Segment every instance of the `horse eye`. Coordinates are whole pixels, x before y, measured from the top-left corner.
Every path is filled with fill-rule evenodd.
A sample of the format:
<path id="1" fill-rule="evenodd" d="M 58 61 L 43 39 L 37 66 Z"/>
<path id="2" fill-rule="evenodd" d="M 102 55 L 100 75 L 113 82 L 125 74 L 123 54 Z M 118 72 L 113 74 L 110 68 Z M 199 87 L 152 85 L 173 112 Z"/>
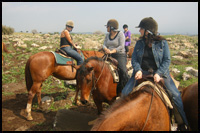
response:
<path id="1" fill-rule="evenodd" d="M 91 79 L 89 79 L 88 78 L 87 83 L 90 83 L 91 81 Z"/>

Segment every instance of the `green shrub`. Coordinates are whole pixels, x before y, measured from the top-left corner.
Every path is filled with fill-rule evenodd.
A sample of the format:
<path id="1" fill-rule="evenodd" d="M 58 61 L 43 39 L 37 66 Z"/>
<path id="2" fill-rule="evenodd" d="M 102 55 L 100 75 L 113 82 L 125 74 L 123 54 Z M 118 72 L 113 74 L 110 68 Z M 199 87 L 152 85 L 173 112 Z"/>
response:
<path id="1" fill-rule="evenodd" d="M 9 35 L 14 33 L 14 28 L 8 27 L 4 25 L 2 25 L 2 35 Z"/>

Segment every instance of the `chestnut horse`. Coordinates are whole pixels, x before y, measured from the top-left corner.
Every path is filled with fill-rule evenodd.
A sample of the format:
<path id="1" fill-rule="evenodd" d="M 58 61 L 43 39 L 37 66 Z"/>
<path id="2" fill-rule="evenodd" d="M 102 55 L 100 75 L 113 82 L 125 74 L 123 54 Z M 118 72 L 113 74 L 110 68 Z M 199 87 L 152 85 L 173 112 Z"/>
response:
<path id="1" fill-rule="evenodd" d="M 84 104 L 88 103 L 89 95 L 90 97 L 90 92 L 92 93 L 93 99 L 98 110 L 98 114 L 100 114 L 102 111 L 102 104 L 103 102 L 107 102 L 108 104 L 112 104 L 116 98 L 117 94 L 116 93 L 117 83 L 114 83 L 112 74 L 111 73 L 108 65 L 104 62 L 102 58 L 95 57 L 91 57 L 84 61 L 84 62 L 81 66 L 77 71 L 77 75 L 76 77 L 77 83 L 77 87 L 75 99 L 75 105 L 77 102 L 77 98 L 79 90 L 81 91 L 81 96 L 80 100 L 82 104 Z"/>
<path id="2" fill-rule="evenodd" d="M 75 71 L 72 71 L 72 67 L 73 66 L 67 65 L 62 65 L 56 64 L 54 55 L 53 54 L 53 53 L 45 51 L 46 52 L 40 52 L 33 55 L 29 58 L 26 64 L 25 71 L 25 75 L 26 85 L 28 92 L 28 100 L 26 110 L 28 114 L 27 119 L 28 120 L 33 120 L 32 116 L 31 115 L 31 111 L 32 101 L 36 93 L 37 95 L 37 96 L 39 107 L 41 104 L 41 91 L 42 83 L 51 75 L 59 79 L 64 80 L 71 80 L 75 79 L 76 73 L 76 69 L 73 69 Z M 102 57 L 103 55 L 104 54 L 96 51 L 94 52 L 86 51 L 82 51 L 86 58 L 89 56 L 98 56 Z"/>
<path id="3" fill-rule="evenodd" d="M 133 46 L 129 46 L 128 58 L 131 58 L 132 56 L 133 50 L 134 52 L 134 47 Z"/>
<path id="4" fill-rule="evenodd" d="M 198 83 L 199 82 L 195 83 L 187 87 L 182 90 L 182 99 L 184 107 L 184 110 L 190 127 L 192 131 L 198 131 Z"/>
<path id="5" fill-rule="evenodd" d="M 123 97 L 114 102 L 108 110 L 104 111 L 100 117 L 96 120 L 91 130 L 92 131 L 167 131 L 171 130 L 170 117 L 168 111 L 168 110 L 163 102 L 154 90 L 150 86 L 146 85 L 142 87 L 141 88 L 141 89 L 132 93 L 125 97 Z"/>

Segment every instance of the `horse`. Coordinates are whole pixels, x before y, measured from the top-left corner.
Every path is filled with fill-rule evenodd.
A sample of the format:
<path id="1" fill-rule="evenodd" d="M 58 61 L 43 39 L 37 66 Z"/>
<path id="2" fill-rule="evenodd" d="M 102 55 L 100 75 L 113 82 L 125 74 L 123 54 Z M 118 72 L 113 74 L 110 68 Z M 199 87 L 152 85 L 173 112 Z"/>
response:
<path id="1" fill-rule="evenodd" d="M 2 42 L 2 54 L 3 52 L 3 51 L 7 53 L 11 53 L 11 51 L 8 51 L 5 44 Z M 3 53 L 2 55 L 2 66 L 3 64 Z"/>
<path id="2" fill-rule="evenodd" d="M 91 129 L 91 131 L 170 131 L 171 129 L 170 116 L 167 108 L 163 102 L 157 94 L 152 88 L 152 86 L 146 85 L 142 86 L 139 90 L 132 93 L 125 97 L 123 97 L 117 100 L 112 104 L 108 110 L 104 111 L 96 121 Z"/>
<path id="3" fill-rule="evenodd" d="M 181 93 L 182 91 L 182 98 L 184 109 L 186 116 L 187 119 L 190 127 L 192 131 L 198 131 L 198 82 L 195 83 L 183 89 L 182 89 Z"/>
<path id="4" fill-rule="evenodd" d="M 102 58 L 95 57 L 91 57 L 84 61 L 84 62 L 79 68 L 77 71 L 76 82 L 77 80 L 76 93 L 74 101 L 76 105 L 77 101 L 77 98 L 79 90 L 81 91 L 81 95 L 80 100 L 82 104 L 88 104 L 88 100 L 90 95 L 90 91 L 92 93 L 93 99 L 97 108 L 99 114 L 101 113 L 103 109 L 102 107 L 102 103 L 105 102 L 111 105 L 115 100 L 117 95 L 117 90 L 116 92 L 117 85 L 118 84 L 113 81 L 113 77 L 109 68 L 109 67 Z"/>
<path id="5" fill-rule="evenodd" d="M 134 47 L 133 46 L 129 46 L 128 58 L 131 58 L 132 56 L 133 50 L 134 52 Z"/>
<path id="6" fill-rule="evenodd" d="M 27 114 L 28 112 L 27 119 L 28 120 L 33 120 L 32 116 L 31 115 L 31 111 L 32 101 L 36 93 L 39 106 L 41 105 L 41 91 L 42 83 L 51 75 L 59 79 L 64 80 L 71 80 L 75 79 L 76 75 L 76 69 L 70 65 L 62 65 L 56 64 L 55 58 L 53 54 L 53 53 L 46 51 L 43 52 L 40 52 L 35 54 L 31 56 L 30 57 L 27 62 L 25 68 L 25 76 L 26 86 L 28 93 L 28 100 L 26 110 Z M 103 56 L 103 53 L 97 52 L 82 51 L 83 55 L 87 55 L 85 56 L 86 58 L 89 56 L 95 56 L 97 55 L 101 57 Z M 73 72 L 72 70 L 73 68 Z"/>

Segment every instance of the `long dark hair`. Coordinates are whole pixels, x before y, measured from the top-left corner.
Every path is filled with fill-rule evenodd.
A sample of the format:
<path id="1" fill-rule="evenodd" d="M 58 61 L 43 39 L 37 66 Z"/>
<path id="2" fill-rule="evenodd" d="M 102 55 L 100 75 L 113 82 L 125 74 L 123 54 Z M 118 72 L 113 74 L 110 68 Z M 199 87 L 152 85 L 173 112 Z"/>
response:
<path id="1" fill-rule="evenodd" d="M 167 40 L 162 36 L 148 33 L 148 35 L 143 36 L 138 39 L 142 39 L 146 42 L 144 43 L 150 47 L 152 47 L 152 43 L 155 41 Z"/>

